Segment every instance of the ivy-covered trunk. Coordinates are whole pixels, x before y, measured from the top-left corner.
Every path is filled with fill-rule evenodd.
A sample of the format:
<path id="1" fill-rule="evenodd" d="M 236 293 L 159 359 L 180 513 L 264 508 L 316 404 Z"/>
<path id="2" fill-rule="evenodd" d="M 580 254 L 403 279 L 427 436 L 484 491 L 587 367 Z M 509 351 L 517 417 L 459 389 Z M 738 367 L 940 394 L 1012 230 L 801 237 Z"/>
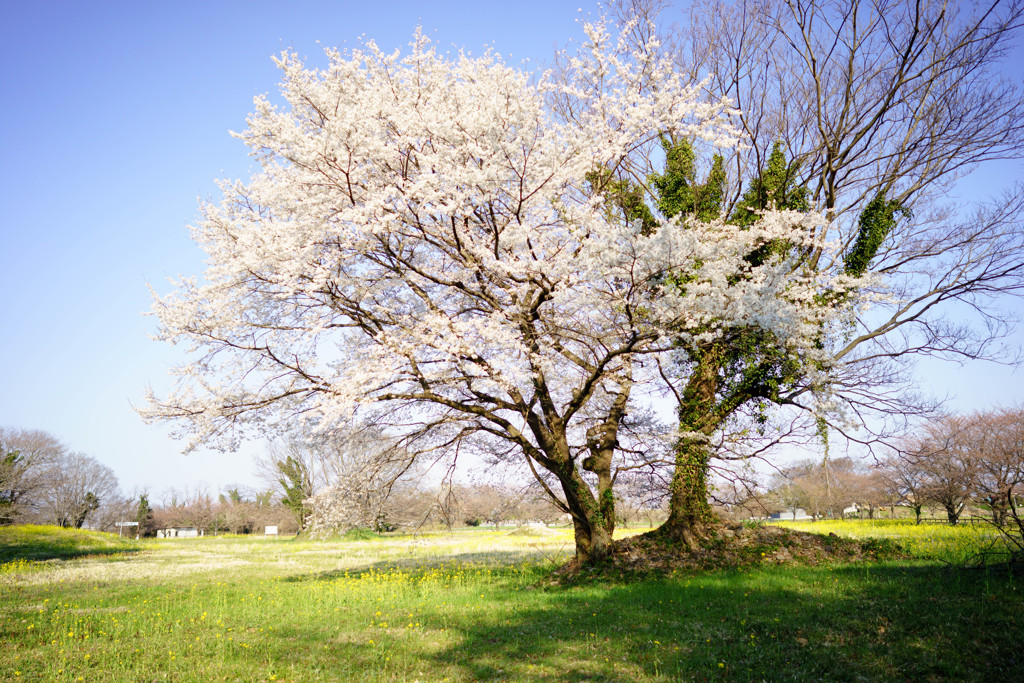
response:
<path id="1" fill-rule="evenodd" d="M 684 543 L 692 550 L 696 549 L 701 539 L 706 537 L 708 527 L 713 520 L 712 510 L 708 502 L 708 490 L 707 485 L 709 454 L 706 442 L 700 440 L 683 438 L 677 444 L 675 454 L 675 468 L 671 484 L 669 516 L 660 530 L 671 538 Z"/>
<path id="2" fill-rule="evenodd" d="M 678 411 L 681 436 L 675 448 L 675 466 L 671 483 L 669 516 L 659 531 L 674 540 L 683 542 L 692 550 L 696 549 L 700 541 L 707 536 L 708 527 L 714 519 L 708 500 L 708 481 L 710 454 L 708 441 L 721 422 L 717 393 L 722 351 L 717 345 L 709 345 L 700 349 L 698 362 L 683 393 Z"/>

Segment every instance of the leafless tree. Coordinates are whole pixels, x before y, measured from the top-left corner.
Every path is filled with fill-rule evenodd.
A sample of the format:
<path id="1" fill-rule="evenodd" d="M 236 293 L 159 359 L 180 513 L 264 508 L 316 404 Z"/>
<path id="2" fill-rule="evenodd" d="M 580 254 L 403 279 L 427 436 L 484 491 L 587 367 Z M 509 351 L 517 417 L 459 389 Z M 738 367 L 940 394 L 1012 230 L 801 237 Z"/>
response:
<path id="1" fill-rule="evenodd" d="M 570 517 L 562 508 L 555 504 L 543 490 L 535 486 L 530 486 L 520 506 L 521 519 L 525 521 L 538 522 L 548 525 L 570 521 Z"/>
<path id="2" fill-rule="evenodd" d="M 728 215 L 750 180 L 757 178 L 776 142 L 783 143 L 795 184 L 807 188 L 813 206 L 831 216 L 841 256 L 848 256 L 861 235 L 863 209 L 878 196 L 909 212 L 890 226 L 867 267 L 888 279 L 892 303 L 861 318 L 835 356 L 848 363 L 848 371 L 836 377 L 837 387 L 856 413 L 897 413 L 906 406 L 906 397 L 893 389 L 906 385 L 908 376 L 896 360 L 909 354 L 961 359 L 1001 357 L 998 342 L 1012 331 L 1013 320 L 998 295 L 1021 293 L 1024 262 L 1021 221 L 1024 185 L 982 200 L 970 211 L 947 201 L 958 180 L 987 161 L 1024 157 L 1024 101 L 1019 84 L 1001 73 L 1001 62 L 1020 34 L 1024 5 L 1018 2 L 953 3 L 937 0 L 910 3 L 894 0 L 819 2 L 812 0 L 745 0 L 730 2 L 696 0 L 675 40 L 681 64 L 697 81 L 706 76 L 709 95 L 730 97 L 738 108 L 734 122 L 746 132 L 751 145 L 730 159 L 732 204 L 724 208 Z M 619 10 L 624 17 L 645 4 L 634 0 Z M 952 321 L 951 308 L 960 319 L 976 313 L 975 325 Z"/>
<path id="3" fill-rule="evenodd" d="M 970 417 L 965 437 L 976 461 L 976 485 L 979 498 L 990 507 L 994 523 L 1002 528 L 1006 522 L 1015 493 L 1024 482 L 1024 409 L 1017 407 L 977 413 Z"/>
<path id="4" fill-rule="evenodd" d="M 775 479 L 774 490 L 789 510 L 800 506 L 816 520 L 823 517 L 842 518 L 845 509 L 866 499 L 869 494 L 864 488 L 867 473 L 861 465 L 849 457 L 819 460 L 805 460 L 783 469 Z"/>
<path id="5" fill-rule="evenodd" d="M 801 463 L 785 470 L 781 470 L 773 476 L 770 486 L 771 495 L 775 502 L 775 506 L 781 508 L 781 512 L 790 512 L 795 520 L 798 508 L 806 509 L 812 507 L 806 486 L 801 484 L 800 480 L 805 472 L 814 466 L 810 463 Z"/>
<path id="6" fill-rule="evenodd" d="M 924 492 L 927 499 L 940 505 L 945 509 L 949 523 L 956 526 L 967 504 L 976 495 L 978 475 L 978 459 L 970 444 L 968 430 L 970 423 L 965 417 L 948 415 L 927 424 L 921 433 L 906 443 L 905 457 L 924 475 Z"/>
<path id="7" fill-rule="evenodd" d="M 876 513 L 880 508 L 891 507 L 895 505 L 895 499 L 886 485 L 886 481 L 881 471 L 877 467 L 873 468 L 860 468 L 851 475 L 851 497 L 858 509 L 858 514 L 862 516 L 866 513 L 868 519 L 874 519 Z"/>
<path id="8" fill-rule="evenodd" d="M 526 485 L 504 485 L 487 482 L 478 482 L 465 491 L 464 514 L 470 519 L 477 519 L 499 528 L 502 522 L 521 518 L 524 504 L 530 497 L 530 487 Z"/>
<path id="9" fill-rule="evenodd" d="M 112 470 L 92 457 L 81 453 L 70 452 L 61 441 L 49 433 L 38 430 L 0 428 L 0 524 L 24 521 L 79 527 L 105 505 L 115 505 L 121 498 L 117 479 Z"/>
<path id="10" fill-rule="evenodd" d="M 752 470 L 734 472 L 724 478 L 717 478 L 710 492 L 710 496 L 716 513 L 720 518 L 733 521 L 754 518 L 764 518 L 773 512 L 777 512 L 779 507 L 771 492 L 764 489 L 761 482 L 762 477 Z"/>
<path id="11" fill-rule="evenodd" d="M 111 469 L 90 456 L 80 453 L 67 453 L 44 469 L 42 476 L 45 485 L 40 489 L 35 515 L 42 521 L 59 526 L 80 528 L 92 512 L 98 509 L 103 502 L 120 497 L 117 478 Z"/>
<path id="12" fill-rule="evenodd" d="M 66 446 L 51 434 L 43 431 L 0 427 L 0 525 L 13 523 L 37 510 L 40 503 L 39 497 L 49 481 L 45 473 L 67 453 Z"/>
<path id="13" fill-rule="evenodd" d="M 224 488 L 217 498 L 216 513 L 216 523 L 220 529 L 236 534 L 248 534 L 260 531 L 264 525 L 277 523 L 267 518 L 277 519 L 283 510 L 276 510 L 272 491 L 257 491 L 237 486 Z M 184 498 L 178 497 L 176 501 L 177 514 L 176 518 L 183 522 L 190 514 Z"/>
<path id="14" fill-rule="evenodd" d="M 449 530 L 463 523 L 462 506 L 458 489 L 449 481 L 445 481 L 437 490 L 435 498 L 438 515 L 443 525 Z"/>
<path id="15" fill-rule="evenodd" d="M 905 453 L 895 451 L 879 463 L 879 471 L 881 475 L 881 483 L 891 501 L 895 504 L 909 507 L 914 511 L 916 523 L 920 524 L 922 511 L 927 501 L 927 479 L 924 471 L 917 467 L 912 457 L 907 457 Z"/>
<path id="16" fill-rule="evenodd" d="M 928 356 L 964 362 L 972 359 L 1015 360 L 1017 349 L 1006 344 L 1017 320 L 1005 309 L 1006 297 L 1024 294 L 1024 183 L 982 198 L 969 207 L 953 201 L 963 176 L 989 162 L 1024 157 L 1024 102 L 1019 85 L 1003 75 L 1001 64 L 1021 31 L 1024 4 L 1017 0 L 976 4 L 928 0 L 912 3 L 889 0 L 818 2 L 814 0 L 695 0 L 679 27 L 667 25 L 673 16 L 661 1 L 625 0 L 612 4 L 614 17 L 636 28 L 629 35 L 638 45 L 675 51 L 680 69 L 705 86 L 710 101 L 729 96 L 737 108 L 732 121 L 747 134 L 750 145 L 726 159 L 727 184 L 722 213 L 731 215 L 756 181 L 760 181 L 776 144 L 785 153 L 787 184 L 804 189 L 809 206 L 830 218 L 829 237 L 841 247 L 832 257 L 818 251 L 806 253 L 806 268 L 875 275 L 888 300 L 858 316 L 852 328 L 827 332 L 835 363 L 827 383 L 790 377 L 770 402 L 803 415 L 805 434 L 819 431 L 820 420 L 828 419 L 830 433 L 870 447 L 890 442 L 916 418 L 936 415 L 938 403 L 914 390 L 913 358 Z M 705 363 L 681 364 L 677 395 L 714 397 L 682 431 L 727 431 L 729 408 L 758 400 L 757 391 L 742 393 L 761 369 L 754 361 L 749 376 Z M 633 172 L 632 181 L 657 197 L 647 181 L 658 160 Z M 674 510 L 670 521 L 697 519 L 699 512 Z M 679 461 L 675 472 L 691 470 L 694 463 Z M 679 497 L 682 502 L 699 500 L 696 494 Z"/>
<path id="17" fill-rule="evenodd" d="M 930 501 L 943 505 L 951 524 L 955 524 L 968 503 L 973 500 L 990 507 L 995 525 L 1002 527 L 1007 520 L 1015 499 L 1015 493 L 1024 482 L 1024 412 L 1019 408 L 1002 408 L 965 415 L 947 415 L 927 423 L 914 435 L 905 439 L 900 453 L 887 459 L 883 464 L 882 471 L 890 489 L 914 508 L 919 521 L 921 506 Z"/>
<path id="18" fill-rule="evenodd" d="M 117 523 L 136 521 L 139 500 L 137 496 L 127 496 L 120 495 L 102 501 L 98 509 L 90 516 L 89 521 L 90 526 L 101 531 L 112 532 L 133 537 L 141 535 L 142 530 L 135 527 L 119 527 Z"/>
<path id="19" fill-rule="evenodd" d="M 191 527 L 204 532 L 211 532 L 215 530 L 218 521 L 219 509 L 218 503 L 204 487 L 200 486 L 193 489 L 187 488 L 180 491 L 173 488 L 169 489 L 162 494 L 159 507 L 154 511 L 155 521 L 159 528 Z"/>

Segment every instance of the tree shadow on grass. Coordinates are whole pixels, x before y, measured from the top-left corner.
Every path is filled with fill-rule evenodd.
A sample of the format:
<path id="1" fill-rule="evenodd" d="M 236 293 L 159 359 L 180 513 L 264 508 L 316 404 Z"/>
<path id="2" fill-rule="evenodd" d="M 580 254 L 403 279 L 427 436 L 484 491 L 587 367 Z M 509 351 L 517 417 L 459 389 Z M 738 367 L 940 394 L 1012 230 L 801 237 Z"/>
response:
<path id="1" fill-rule="evenodd" d="M 1021 674 L 1022 585 L 987 575 L 943 568 L 888 565 L 854 565 L 837 567 L 780 567 L 741 573 L 727 572 L 615 585 L 539 590 L 507 611 L 489 609 L 459 625 L 461 639 L 433 656 L 440 663 L 455 663 L 468 680 L 512 679 L 546 681 L 727 680 L 1013 680 Z"/>
<path id="2" fill-rule="evenodd" d="M 361 603 L 359 587 L 337 593 L 313 585 L 339 578 L 359 578 L 397 568 L 384 561 L 358 571 L 318 573 L 280 579 L 321 598 L 295 606 L 309 616 L 274 621 L 274 628 L 257 636 L 267 673 L 291 680 L 386 680 L 661 681 L 697 680 L 840 681 L 964 681 L 1019 680 L 1023 660 L 1018 639 L 1024 625 L 1024 580 L 1001 573 L 962 570 L 921 563 L 894 563 L 827 566 L 774 566 L 745 571 L 723 571 L 644 580 L 553 585 L 537 581 L 545 572 L 520 569 L 517 553 L 505 553 L 509 566 L 495 568 L 495 553 L 488 553 L 488 563 L 464 579 L 432 584 L 398 581 L 390 594 L 386 582 L 366 584 L 372 598 Z M 452 557 L 434 567 L 424 562 L 401 570 L 406 578 L 427 575 L 433 568 L 452 569 Z M 242 663 L 253 653 L 238 651 L 228 655 Z"/>

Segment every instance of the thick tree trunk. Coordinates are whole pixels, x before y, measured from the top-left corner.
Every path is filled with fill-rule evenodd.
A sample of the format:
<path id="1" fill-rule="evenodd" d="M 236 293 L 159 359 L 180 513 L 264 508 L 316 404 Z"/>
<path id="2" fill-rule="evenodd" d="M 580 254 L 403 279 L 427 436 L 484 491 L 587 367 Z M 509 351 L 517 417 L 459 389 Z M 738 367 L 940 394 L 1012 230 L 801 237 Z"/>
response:
<path id="1" fill-rule="evenodd" d="M 589 429 L 587 433 L 587 445 L 590 455 L 582 460 L 582 469 L 593 473 L 597 478 L 597 498 L 573 465 L 567 472 L 568 478 L 561 477 L 568 501 L 575 501 L 570 506 L 576 537 L 576 559 L 581 564 L 595 564 L 606 558 L 610 551 L 616 520 L 612 468 L 619 426 L 625 413 L 632 383 L 628 375 L 621 383 L 620 390 L 605 420 Z"/>
<path id="2" fill-rule="evenodd" d="M 609 556 L 612 539 L 611 535 L 600 524 L 594 524 L 593 520 L 585 521 L 574 519 L 575 555 L 575 561 L 582 566 L 588 566 L 600 563 Z"/>
<path id="3" fill-rule="evenodd" d="M 1008 490 L 991 497 L 990 502 L 993 519 L 993 523 L 999 528 L 1003 528 L 1006 524 L 1009 508 L 1009 502 L 1010 491 Z"/>
<path id="4" fill-rule="evenodd" d="M 539 441 L 544 445 L 544 456 L 535 461 L 558 479 L 564 498 L 564 505 L 558 505 L 570 514 L 574 527 L 576 551 L 575 563 L 582 566 L 598 564 L 610 554 L 615 523 L 615 501 L 613 493 L 612 466 L 618 427 L 624 412 L 629 390 L 627 385 L 604 421 L 590 429 L 587 435 L 589 454 L 580 464 L 582 469 L 593 473 L 597 479 L 596 492 L 584 478 L 571 451 L 561 419 L 551 419 L 558 429 L 545 431 L 542 424 L 534 427 Z M 559 499 L 538 474 L 538 480 L 552 498 Z"/>
<path id="5" fill-rule="evenodd" d="M 669 516 L 660 531 L 675 540 L 685 543 L 690 550 L 696 550 L 701 540 L 706 537 L 708 528 L 713 520 L 713 515 L 708 500 L 708 492 L 707 485 L 709 454 L 706 443 L 693 439 L 684 439 L 677 444 L 675 456 L 675 469 L 671 483 L 670 506 Z"/>
<path id="6" fill-rule="evenodd" d="M 593 523 L 602 527 L 607 533 L 609 537 L 614 533 L 616 521 L 613 482 L 611 473 L 612 457 L 612 450 L 608 449 L 585 459 L 582 464 L 583 468 L 597 475 L 598 481 L 596 507 L 596 515 L 591 515 L 589 510 L 585 513 L 593 518 Z"/>
<path id="7" fill-rule="evenodd" d="M 610 486 L 606 496 L 602 490 L 598 499 L 594 497 L 589 487 L 575 468 L 561 482 L 573 521 L 576 550 L 576 562 L 581 565 L 592 565 L 600 562 L 608 557 L 610 551 L 614 526 L 614 500 L 610 493 Z"/>
<path id="8" fill-rule="evenodd" d="M 947 518 L 949 525 L 955 526 L 958 525 L 960 515 L 963 508 L 957 509 L 956 505 L 946 504 L 945 507 L 947 514 Z"/>
<path id="9" fill-rule="evenodd" d="M 696 550 L 701 540 L 705 538 L 713 516 L 708 500 L 708 478 L 710 455 L 707 439 L 721 423 L 717 402 L 717 394 L 722 350 L 713 344 L 701 349 L 700 359 L 684 391 L 679 409 L 679 428 L 683 435 L 675 448 L 675 467 L 671 483 L 669 516 L 658 532 L 685 544 L 691 550 Z"/>

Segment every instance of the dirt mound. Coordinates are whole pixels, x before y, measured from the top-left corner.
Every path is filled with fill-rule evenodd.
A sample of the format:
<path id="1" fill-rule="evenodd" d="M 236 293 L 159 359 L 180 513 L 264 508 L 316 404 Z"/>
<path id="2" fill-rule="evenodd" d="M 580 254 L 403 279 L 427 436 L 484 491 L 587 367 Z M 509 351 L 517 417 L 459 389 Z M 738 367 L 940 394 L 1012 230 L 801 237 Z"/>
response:
<path id="1" fill-rule="evenodd" d="M 766 525 L 727 524 L 713 527 L 705 541 L 694 551 L 656 531 L 616 541 L 609 558 L 597 567 L 583 568 L 570 564 L 563 569 L 562 576 L 569 579 L 580 576 L 651 575 L 667 574 L 679 571 L 699 571 L 767 565 L 816 565 L 826 563 L 868 561 L 908 557 L 898 544 L 886 539 L 859 540 L 842 538 L 834 534 L 822 535 Z"/>

